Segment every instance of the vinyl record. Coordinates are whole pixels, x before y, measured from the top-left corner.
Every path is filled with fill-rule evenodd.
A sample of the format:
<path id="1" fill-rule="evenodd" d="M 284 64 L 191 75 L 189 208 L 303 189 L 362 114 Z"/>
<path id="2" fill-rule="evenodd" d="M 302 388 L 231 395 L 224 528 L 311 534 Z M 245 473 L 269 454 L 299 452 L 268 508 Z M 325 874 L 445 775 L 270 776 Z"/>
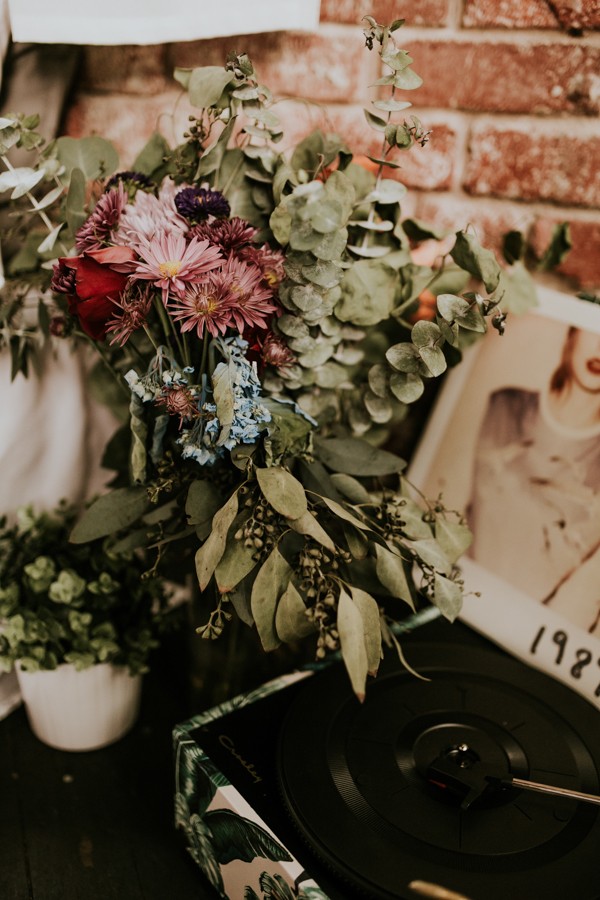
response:
<path id="1" fill-rule="evenodd" d="M 600 807 L 570 798 L 537 793 L 507 785 L 514 777 L 594 795 L 600 794 L 600 724 L 597 710 L 565 686 L 494 649 L 434 643 L 411 646 L 409 663 L 430 680 L 421 680 L 395 665 L 389 666 L 369 684 L 363 705 L 352 694 L 345 671 L 340 665 L 312 677 L 294 699 L 281 728 L 278 752 L 278 781 L 284 804 L 305 843 L 338 879 L 361 897 L 415 899 L 415 881 L 438 885 L 474 900 L 529 900 L 537 896 L 549 900 L 599 900 Z"/>

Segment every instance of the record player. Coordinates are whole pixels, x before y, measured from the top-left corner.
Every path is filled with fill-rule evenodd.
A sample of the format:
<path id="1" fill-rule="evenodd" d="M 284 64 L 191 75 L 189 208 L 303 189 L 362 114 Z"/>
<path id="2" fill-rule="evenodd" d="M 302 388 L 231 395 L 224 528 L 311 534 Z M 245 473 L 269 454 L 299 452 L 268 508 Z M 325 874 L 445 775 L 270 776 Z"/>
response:
<path id="1" fill-rule="evenodd" d="M 191 853 L 221 895 L 236 900 L 297 897 L 301 900 L 411 900 L 422 897 L 444 900 L 600 900 L 600 593 L 599 496 L 588 469 L 575 466 L 569 449 L 558 457 L 552 444 L 547 468 L 531 482 L 547 504 L 539 523 L 545 540 L 536 546 L 527 517 L 537 500 L 512 488 L 513 511 L 503 516 L 509 489 L 501 479 L 486 523 L 492 554 L 460 559 L 465 591 L 460 623 L 449 624 L 430 609 L 400 623 L 402 649 L 417 678 L 388 650 L 376 678 L 369 681 L 363 704 L 356 699 L 341 661 L 316 671 L 296 673 L 194 719 L 176 729 L 177 819 Z M 446 381 L 411 466 L 410 479 L 430 498 L 442 492 L 453 508 L 465 509 L 483 412 L 498 389 L 537 389 L 551 377 L 559 349 L 576 330 L 596 352 L 600 342 L 599 307 L 544 290 L 539 308 L 514 322 L 500 342 L 480 353 L 493 336 L 486 336 Z M 534 444 L 513 437 L 509 447 L 500 446 L 497 470 L 504 479 L 510 461 Z M 566 573 L 550 593 L 539 588 L 563 553 L 574 553 Z M 578 517 L 559 514 L 572 500 L 580 501 Z M 568 475 L 554 476 L 554 464 L 571 462 Z M 497 568 L 501 539 L 511 562 Z M 598 444 L 589 454 L 590 472 L 598 469 Z M 600 425 L 595 423 L 593 441 L 600 440 Z"/>
<path id="2" fill-rule="evenodd" d="M 222 895 L 234 899 L 277 896 L 336 900 L 437 898 L 441 900 L 530 900 L 600 899 L 598 852 L 600 845 L 600 729 L 597 709 L 565 685 L 508 654 L 465 626 L 425 615 L 409 620 L 401 643 L 409 663 L 423 678 L 416 678 L 386 654 L 379 676 L 370 682 L 363 705 L 354 697 L 343 665 L 337 662 L 313 673 L 297 673 L 197 717 L 176 730 L 178 798 L 176 815 L 192 855 Z M 279 895 L 271 893 L 279 880 Z"/>

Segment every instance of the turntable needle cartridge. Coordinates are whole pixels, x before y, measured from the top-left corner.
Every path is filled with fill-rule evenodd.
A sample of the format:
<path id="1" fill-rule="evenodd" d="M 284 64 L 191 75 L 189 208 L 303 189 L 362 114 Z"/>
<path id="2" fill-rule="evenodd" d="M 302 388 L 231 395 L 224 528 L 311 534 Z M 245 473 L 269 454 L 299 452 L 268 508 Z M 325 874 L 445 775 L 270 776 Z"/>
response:
<path id="1" fill-rule="evenodd" d="M 514 776 L 498 769 L 492 771 L 469 746 L 463 743 L 448 749 L 434 760 L 427 769 L 426 774 L 427 780 L 438 788 L 448 791 L 461 800 L 461 809 L 466 810 L 477 800 L 495 790 L 513 788 L 517 788 L 555 796 L 563 797 L 593 804 L 600 805 L 600 796 Z"/>

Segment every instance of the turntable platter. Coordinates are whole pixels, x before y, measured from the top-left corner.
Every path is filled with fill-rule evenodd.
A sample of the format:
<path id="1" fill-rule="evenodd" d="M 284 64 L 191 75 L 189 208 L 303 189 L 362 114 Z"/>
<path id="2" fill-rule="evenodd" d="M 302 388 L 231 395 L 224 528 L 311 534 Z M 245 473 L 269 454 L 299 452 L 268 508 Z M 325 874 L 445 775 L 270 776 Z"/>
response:
<path id="1" fill-rule="evenodd" d="M 599 807 L 565 797 L 535 793 L 502 784 L 505 779 L 521 778 L 596 795 L 600 794 L 600 723 L 595 708 L 560 683 L 491 648 L 444 643 L 411 645 L 409 663 L 430 681 L 419 680 L 387 659 L 379 676 L 369 684 L 363 705 L 352 694 L 344 668 L 336 665 L 308 680 L 293 700 L 281 728 L 278 752 L 278 781 L 284 804 L 302 839 L 339 880 L 367 898 L 415 900 L 415 881 L 437 884 L 474 900 L 528 900 L 535 895 L 550 900 L 600 900 L 600 871 L 597 864 L 600 835 Z"/>

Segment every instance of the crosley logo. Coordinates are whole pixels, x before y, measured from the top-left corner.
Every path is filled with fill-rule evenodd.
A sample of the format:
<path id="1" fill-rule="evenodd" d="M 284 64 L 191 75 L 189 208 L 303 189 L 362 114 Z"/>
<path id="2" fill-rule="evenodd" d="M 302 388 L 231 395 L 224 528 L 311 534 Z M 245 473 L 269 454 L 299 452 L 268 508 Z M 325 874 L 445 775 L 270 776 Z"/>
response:
<path id="1" fill-rule="evenodd" d="M 252 777 L 254 782 L 257 783 L 261 782 L 262 780 L 252 763 L 246 760 L 236 749 L 233 740 L 227 735 L 219 735 L 219 742 L 240 764 L 248 773 Z"/>

